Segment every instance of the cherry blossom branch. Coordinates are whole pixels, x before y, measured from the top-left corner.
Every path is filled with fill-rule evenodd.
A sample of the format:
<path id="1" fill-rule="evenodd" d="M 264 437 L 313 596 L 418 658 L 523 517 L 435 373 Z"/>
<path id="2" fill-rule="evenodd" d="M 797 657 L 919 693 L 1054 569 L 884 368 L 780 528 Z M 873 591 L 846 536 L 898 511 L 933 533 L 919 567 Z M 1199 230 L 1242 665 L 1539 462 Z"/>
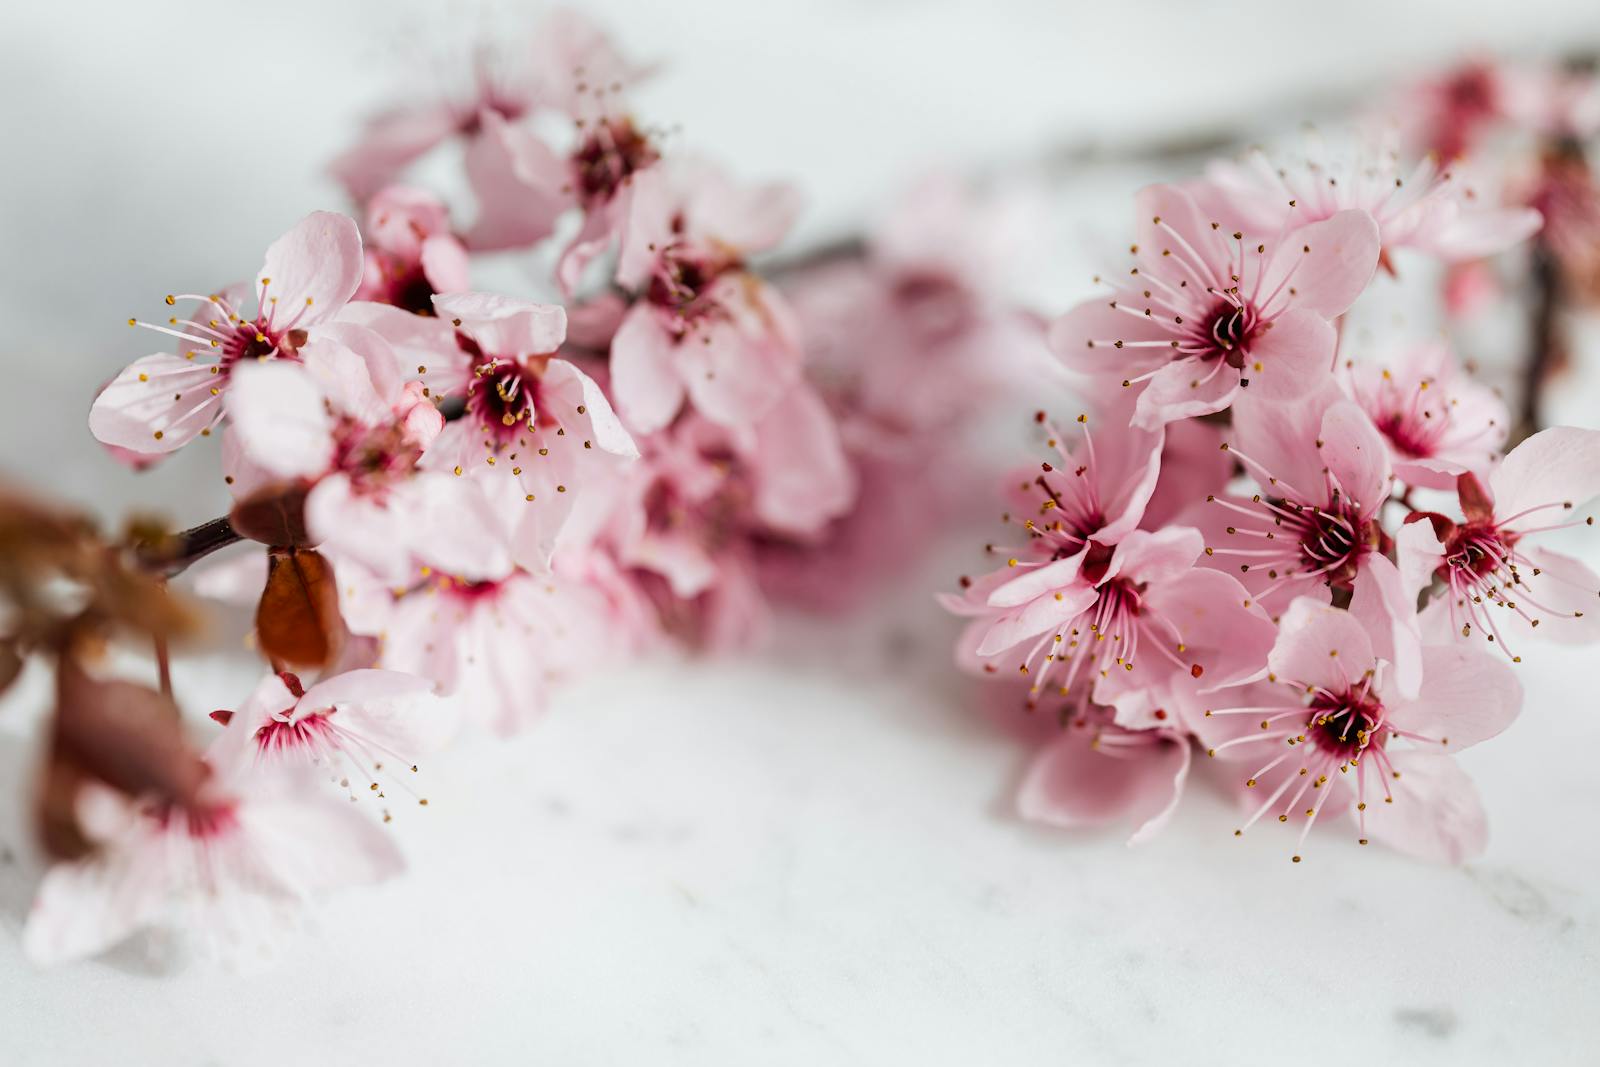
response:
<path id="1" fill-rule="evenodd" d="M 169 578 L 181 573 L 193 564 L 220 549 L 243 540 L 242 536 L 233 526 L 228 516 L 220 516 L 155 542 L 144 542 L 135 547 L 135 556 L 142 567 Z"/>

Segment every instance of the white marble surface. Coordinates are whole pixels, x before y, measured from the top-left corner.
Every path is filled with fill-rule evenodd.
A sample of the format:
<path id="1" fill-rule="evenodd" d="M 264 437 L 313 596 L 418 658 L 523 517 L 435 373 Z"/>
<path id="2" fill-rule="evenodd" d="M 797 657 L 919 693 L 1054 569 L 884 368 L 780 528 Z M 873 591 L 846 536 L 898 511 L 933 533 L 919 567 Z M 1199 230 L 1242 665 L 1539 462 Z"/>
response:
<path id="1" fill-rule="evenodd" d="M 1600 1046 L 1600 797 L 1592 771 L 1600 733 L 1593 652 L 1545 650 L 1526 657 L 1527 712 L 1509 734 L 1463 756 L 1492 816 L 1489 854 L 1462 870 L 1426 867 L 1327 832 L 1299 866 L 1273 826 L 1236 842 L 1228 802 L 1199 783 L 1171 829 L 1147 847 L 1023 826 L 1008 802 L 1026 752 L 972 711 L 974 689 L 947 664 L 953 625 L 931 606 L 926 588 L 973 564 L 961 533 L 940 559 L 850 629 L 790 620 L 772 651 L 731 664 L 631 663 L 564 696 L 540 731 L 514 743 L 457 750 L 428 767 L 430 806 L 394 824 L 414 868 L 401 882 L 339 897 L 280 946 L 277 965 L 242 977 L 164 961 L 142 940 L 99 961 L 40 975 L 19 958 L 14 936 L 39 869 L 13 799 L 0 808 L 0 1064 L 16 1065 L 371 1063 L 735 1064 L 971 1063 L 1594 1063 Z M 206 286 L 253 269 L 262 245 L 306 209 L 337 203 L 316 172 L 354 113 L 384 87 L 394 26 L 428 26 L 465 6 L 167 3 L 6 6 L 0 13 L 0 229 L 0 352 L 14 409 L 0 424 L 0 468 L 112 514 L 141 501 L 199 520 L 219 510 L 214 460 L 199 452 L 134 483 L 89 444 L 80 417 L 94 386 L 142 349 L 120 323 L 179 285 Z M 1591 14 L 1567 0 L 1474 4 L 1247 4 L 1225 11 L 1157 0 L 1078 9 L 1050 3 L 599 4 L 638 47 L 675 60 L 647 105 L 754 174 L 794 174 L 817 205 L 812 235 L 839 227 L 907 165 L 924 158 L 1022 158 L 1059 130 L 1133 136 L 1345 87 L 1476 42 L 1535 49 L 1596 32 Z M 24 791 L 42 679 L 35 677 L 0 704 L 0 796 Z M 252 675 L 241 661 L 180 662 L 179 689 L 199 709 L 233 703 Z M 1126 180 L 1077 186 L 1078 234 L 1118 243 Z M 1095 256 L 1066 247 L 1053 262 L 1067 304 Z"/>

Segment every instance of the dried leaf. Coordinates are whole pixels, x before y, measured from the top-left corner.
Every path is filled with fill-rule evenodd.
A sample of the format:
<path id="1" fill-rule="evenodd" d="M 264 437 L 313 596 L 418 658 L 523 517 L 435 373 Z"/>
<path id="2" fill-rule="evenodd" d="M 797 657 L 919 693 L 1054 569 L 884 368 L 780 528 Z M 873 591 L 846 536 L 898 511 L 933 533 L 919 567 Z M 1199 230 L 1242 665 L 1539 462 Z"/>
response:
<path id="1" fill-rule="evenodd" d="M 178 805 L 193 805 L 211 771 L 186 742 L 176 706 L 164 695 L 134 682 L 93 679 L 68 655 L 62 657 L 57 680 L 58 699 L 48 759 L 36 802 L 37 831 L 44 847 L 58 857 L 69 858 L 84 854 L 93 846 L 78 826 L 76 804 L 79 790 L 87 781 L 98 781 L 130 796 L 153 796 Z"/>
<path id="2" fill-rule="evenodd" d="M 191 750 L 183 733 L 180 714 L 172 699 L 144 685 L 122 680 L 93 679 L 68 657 L 63 657 L 58 676 L 58 703 L 55 721 L 54 744 L 94 777 L 131 796 L 152 793 L 181 804 L 191 803 L 209 771 Z"/>
<path id="3" fill-rule="evenodd" d="M 337 655 L 347 634 L 338 609 L 337 589 L 331 569 L 319 553 L 309 549 L 275 547 L 269 550 L 269 575 L 256 613 L 256 631 L 261 650 L 275 663 L 305 668 L 327 666 Z"/>
<path id="4" fill-rule="evenodd" d="M 236 504 L 228 517 L 233 528 L 243 537 L 274 547 L 309 547 L 311 540 L 305 526 L 304 509 L 307 491 L 303 484 L 271 486 Z"/>

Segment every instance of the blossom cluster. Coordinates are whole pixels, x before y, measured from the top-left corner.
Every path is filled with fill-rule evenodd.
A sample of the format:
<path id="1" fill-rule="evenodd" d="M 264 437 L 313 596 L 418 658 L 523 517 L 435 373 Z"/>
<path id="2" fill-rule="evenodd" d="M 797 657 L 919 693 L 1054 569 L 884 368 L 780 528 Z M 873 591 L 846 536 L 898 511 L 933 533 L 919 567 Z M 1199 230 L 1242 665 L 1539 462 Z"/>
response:
<path id="1" fill-rule="evenodd" d="M 1237 834 L 1270 817 L 1293 828 L 1297 863 L 1314 823 L 1350 819 L 1355 836 L 1436 860 L 1459 862 L 1483 849 L 1487 825 L 1471 783 L 1450 757 L 1510 726 L 1523 701 L 1516 665 L 1537 641 L 1590 642 L 1600 638 L 1600 575 L 1541 543 L 1551 531 L 1592 522 L 1579 508 L 1600 494 L 1600 431 L 1546 428 L 1505 451 L 1511 419 L 1500 396 L 1465 373 L 1443 341 L 1397 342 L 1373 358 L 1344 329 L 1355 304 L 1410 256 L 1456 261 L 1505 251 L 1540 228 L 1536 210 L 1497 206 L 1435 156 L 1410 166 L 1382 140 L 1347 156 L 1318 149 L 1300 162 L 1253 152 L 1242 162 L 1216 162 L 1199 179 L 1147 187 L 1136 196 L 1131 265 L 1100 280 L 1104 290 L 1050 324 L 1051 348 L 1093 401 L 1093 412 L 1061 426 L 1039 412 L 1049 458 L 1007 484 L 1009 537 L 987 549 L 1000 562 L 942 601 L 968 621 L 956 653 L 962 666 L 1022 690 L 1024 706 L 1054 715 L 1060 728 L 1034 760 L 1018 799 L 1025 817 L 1070 828 L 1129 820 L 1137 842 L 1159 831 L 1177 808 L 1195 752 L 1216 761 L 1244 801 Z"/>
<path id="2" fill-rule="evenodd" d="M 513 734 L 536 721 L 554 684 L 669 638 L 716 651 L 749 643 L 774 597 L 845 607 L 844 599 L 814 598 L 818 575 L 853 572 L 852 593 L 882 567 L 882 533 L 925 502 L 930 448 L 942 447 L 993 379 L 975 352 L 1043 337 L 1039 325 L 1004 311 L 980 260 L 961 252 L 993 240 L 959 182 L 934 180 L 908 197 L 840 274 L 829 261 L 785 270 L 793 301 L 754 263 L 786 237 L 800 204 L 788 185 L 742 183 L 635 117 L 630 92 L 646 73 L 580 15 L 555 12 L 526 47 L 478 57 L 464 96 L 402 103 L 376 116 L 331 169 L 359 206 L 358 217 L 317 210 L 272 242 L 249 282 L 165 297 L 165 320 L 129 322 L 166 337 L 166 348 L 130 363 L 94 399 L 88 426 L 112 455 L 138 469 L 203 438 L 219 437 L 232 534 L 256 543 L 249 552 L 201 564 L 198 591 L 256 604 L 255 640 L 269 671 L 240 707 L 211 714 L 223 729 L 201 760 L 202 787 L 183 794 L 131 794 L 94 779 L 73 793 L 71 818 L 90 848 L 46 876 L 24 936 L 29 953 L 45 963 L 96 953 L 135 929 L 206 911 L 205 932 L 227 944 L 247 937 L 255 914 L 337 884 L 378 881 L 402 868 L 397 847 L 380 828 L 400 800 L 425 806 L 417 762 L 463 728 Z M 537 293 L 484 291 L 472 279 L 507 254 L 525 254 L 549 271 Z M 471 207 L 409 181 L 413 164 L 457 153 Z M 340 793 L 372 800 L 366 812 L 336 803 Z"/>

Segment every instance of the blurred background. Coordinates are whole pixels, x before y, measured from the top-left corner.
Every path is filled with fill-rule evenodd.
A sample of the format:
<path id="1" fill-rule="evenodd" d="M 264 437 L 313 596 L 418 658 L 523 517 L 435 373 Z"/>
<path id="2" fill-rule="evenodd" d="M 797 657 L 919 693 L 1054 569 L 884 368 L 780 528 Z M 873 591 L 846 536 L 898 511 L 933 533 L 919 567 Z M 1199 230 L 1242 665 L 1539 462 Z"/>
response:
<path id="1" fill-rule="evenodd" d="M 1018 826 L 1007 808 L 1022 753 L 971 712 L 977 697 L 947 663 L 954 627 L 929 598 L 974 557 L 984 513 L 853 630 L 790 619 L 773 652 L 714 669 L 656 661 L 571 692 L 535 736 L 440 767 L 438 817 L 401 827 L 416 873 L 330 911 L 275 974 L 217 989 L 126 956 L 40 978 L 0 937 L 0 1061 L 31 1064 L 91 1062 L 111 1026 L 135 1062 L 323 1062 L 335 1056 L 566 1062 L 770 1062 L 1065 1062 L 1244 1061 L 1331 1024 L 1374 1062 L 1447 1062 L 1538 1046 L 1540 1062 L 1584 1062 L 1600 1033 L 1591 1008 L 1600 980 L 1600 812 L 1586 755 L 1600 738 L 1587 654 L 1554 651 L 1529 670 L 1527 721 L 1469 766 L 1496 821 L 1490 856 L 1464 871 L 1442 871 L 1330 841 L 1314 871 L 1290 870 L 1278 840 L 1226 840 L 1222 800 L 1199 801 L 1149 850 Z M 1600 11 L 1582 0 L 1221 3 L 896 0 L 640 3 L 600 0 L 582 6 L 660 73 L 635 93 L 636 110 L 749 177 L 792 180 L 809 204 L 786 255 L 845 241 L 930 166 L 1028 186 L 1049 206 L 1014 279 L 1018 298 L 1044 315 L 1066 310 L 1126 245 L 1132 191 L 1148 179 L 1193 174 L 1206 156 L 1362 112 L 1466 58 L 1548 61 L 1600 53 Z M 526 32 L 541 6 L 392 0 L 255 5 L 147 0 L 141 3 L 6 3 L 0 17 L 0 357 L 11 402 L 0 424 L 0 473 L 115 517 L 140 508 L 189 525 L 226 509 L 215 451 L 196 446 L 139 477 L 114 464 L 86 433 L 85 416 L 95 390 L 131 359 L 159 348 L 125 323 L 162 314 L 167 291 L 204 292 L 256 270 L 264 246 L 310 209 L 348 209 L 325 167 L 368 113 L 399 89 L 427 90 L 483 36 Z M 1551 419 L 1600 424 L 1600 333 L 1587 312 L 1562 311 L 1569 365 L 1549 401 Z M 1460 338 L 1470 354 L 1514 389 L 1527 345 L 1529 294 L 1516 291 Z M 16 930 L 38 868 L 20 818 L 0 816 L 0 929 Z M 219 707 L 249 679 L 243 666 L 214 657 L 179 664 L 180 688 Z M 13 692 L 0 721 L 13 738 L 0 781 L 28 767 L 29 711 Z M 1396 286 L 1384 311 L 1416 333 L 1439 325 Z M 1021 449 L 1021 428 L 996 433 L 995 449 Z"/>

